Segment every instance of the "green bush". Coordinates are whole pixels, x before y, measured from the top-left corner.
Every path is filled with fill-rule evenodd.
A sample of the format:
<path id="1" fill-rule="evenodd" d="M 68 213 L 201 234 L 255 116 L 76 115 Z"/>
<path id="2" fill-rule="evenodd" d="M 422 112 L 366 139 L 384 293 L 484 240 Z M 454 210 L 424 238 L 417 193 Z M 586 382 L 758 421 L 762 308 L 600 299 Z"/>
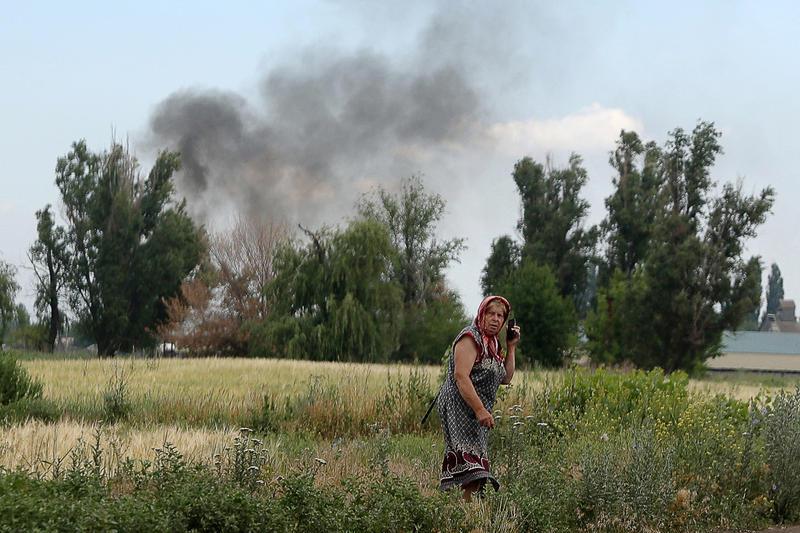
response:
<path id="1" fill-rule="evenodd" d="M 75 446 L 68 459 L 51 468 L 49 479 L 35 479 L 20 472 L 10 473 L 0 469 L 0 531 L 206 531 L 292 531 L 315 532 L 355 531 L 379 532 L 432 531 L 457 531 L 466 528 L 465 514 L 459 505 L 457 494 L 423 495 L 414 481 L 378 469 L 358 478 L 347 478 L 333 484 L 322 485 L 315 479 L 325 464 L 320 460 L 302 460 L 281 477 L 273 474 L 270 458 L 249 428 L 243 428 L 233 444 L 217 456 L 214 466 L 187 462 L 169 442 L 157 449 L 154 462 L 125 460 L 117 470 L 107 472 L 100 442 L 101 428 L 95 433 L 93 442 Z"/>
<path id="2" fill-rule="evenodd" d="M 20 422 L 30 418 L 48 421 L 57 420 L 60 416 L 60 411 L 56 405 L 42 397 L 42 384 L 30 377 L 26 370 L 9 354 L 0 352 L 0 422 L 7 423 Z"/>
<path id="3" fill-rule="evenodd" d="M 462 304 L 455 293 L 445 292 L 436 299 L 424 304 L 407 304 L 404 309 L 402 329 L 399 348 L 390 358 L 395 361 L 410 361 L 428 364 L 435 364 L 439 362 L 439 354 L 448 349 L 454 338 L 469 321 Z"/>
<path id="4" fill-rule="evenodd" d="M 640 429 L 616 434 L 606 439 L 585 439 L 579 453 L 576 474 L 579 478 L 579 506 L 581 517 L 589 523 L 604 521 L 606 517 L 613 517 L 622 522 L 643 529 L 647 526 L 660 530 L 664 529 L 669 506 L 675 495 L 673 476 L 673 450 L 658 443 L 652 430 Z"/>
<path id="5" fill-rule="evenodd" d="M 666 377 L 660 370 L 628 372 L 575 370 L 564 373 L 537 388 L 521 386 L 512 392 L 512 401 L 519 402 L 495 413 L 497 426 L 490 434 L 490 451 L 494 472 L 514 503 L 517 524 L 524 530 L 561 531 L 690 531 L 764 526 L 771 492 L 765 472 L 763 423 L 751 419 L 762 410 L 749 409 L 746 403 L 726 397 L 689 393 L 687 374 L 677 372 Z M 779 437 L 775 437 L 774 453 L 785 452 L 785 462 L 795 461 L 800 451 L 778 447 Z M 776 402 L 783 414 L 772 416 L 770 420 L 795 419 L 787 402 Z M 781 487 L 796 486 L 791 469 L 783 469 Z M 791 424 L 783 422 L 783 439 L 791 438 Z"/>
<path id="6" fill-rule="evenodd" d="M 103 421 L 110 423 L 114 423 L 126 419 L 130 413 L 132 408 L 128 396 L 128 384 L 123 369 L 115 368 L 113 373 L 103 394 Z"/>
<path id="7" fill-rule="evenodd" d="M 545 383 L 544 387 L 532 393 L 529 399 L 525 393 L 519 397 L 519 402 L 530 404 L 531 414 L 538 422 L 546 422 L 560 433 L 582 434 L 588 432 L 599 434 L 655 423 L 665 424 L 672 430 L 679 416 L 689 406 L 688 376 L 678 371 L 666 377 L 661 370 L 624 372 L 600 369 L 596 370 L 573 369 L 565 372 L 556 381 Z"/>
<path id="8" fill-rule="evenodd" d="M 42 384 L 30 377 L 27 372 L 11 355 L 4 353 L 0 353 L 0 405 L 7 405 L 22 399 L 31 399 L 40 398 L 42 393 Z"/>
<path id="9" fill-rule="evenodd" d="M 800 447 L 800 386 L 792 393 L 781 391 L 770 401 L 754 412 L 754 421 L 763 435 L 766 460 L 769 467 L 768 479 L 769 489 L 769 499 L 772 503 L 773 518 L 778 522 L 800 520 Z"/>
<path id="10" fill-rule="evenodd" d="M 507 276 L 500 284 L 499 293 L 504 295 L 514 305 L 514 314 L 523 331 L 518 350 L 518 364 L 533 363 L 547 367 L 560 367 L 576 341 L 577 321 L 573 303 L 559 293 L 555 277 L 549 267 L 540 265 L 531 260 L 525 260 L 520 267 Z"/>
<path id="11" fill-rule="evenodd" d="M 59 419 L 61 415 L 61 411 L 58 406 L 51 401 L 43 398 L 24 398 L 15 402 L 5 405 L 0 405 L 0 421 L 4 421 L 7 423 L 15 423 L 22 422 L 27 419 L 34 419 L 49 422 L 53 422 Z"/>
<path id="12" fill-rule="evenodd" d="M 504 483 L 508 478 L 513 480 L 502 489 L 516 505 L 519 529 L 523 531 L 572 532 L 579 528 L 579 516 L 576 512 L 579 507 L 578 497 L 579 483 L 579 471 L 569 460 L 565 453 L 566 446 L 548 446 L 539 448 L 537 453 L 526 453 L 526 464 L 517 464 L 515 469 L 508 469 L 509 475 L 514 471 L 513 477 L 500 476 Z M 498 456 L 494 462 L 499 466 L 502 459 Z"/>

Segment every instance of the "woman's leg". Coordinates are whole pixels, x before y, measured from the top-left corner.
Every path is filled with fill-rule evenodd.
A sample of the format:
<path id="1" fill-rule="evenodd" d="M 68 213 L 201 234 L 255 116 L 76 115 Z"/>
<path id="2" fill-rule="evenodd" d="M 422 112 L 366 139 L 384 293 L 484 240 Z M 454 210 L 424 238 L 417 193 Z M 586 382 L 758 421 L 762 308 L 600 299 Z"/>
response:
<path id="1" fill-rule="evenodd" d="M 462 485 L 463 493 L 464 501 L 471 502 L 473 493 L 478 492 L 484 487 L 485 480 L 477 480 L 472 482 Z"/>

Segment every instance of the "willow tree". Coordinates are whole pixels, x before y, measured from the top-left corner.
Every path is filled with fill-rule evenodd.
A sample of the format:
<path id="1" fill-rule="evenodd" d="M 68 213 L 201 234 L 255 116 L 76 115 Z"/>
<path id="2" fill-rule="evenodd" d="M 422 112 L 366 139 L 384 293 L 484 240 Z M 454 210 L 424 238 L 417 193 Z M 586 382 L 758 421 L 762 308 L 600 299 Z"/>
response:
<path id="1" fill-rule="evenodd" d="M 373 220 L 355 220 L 342 230 L 326 228 L 316 231 L 305 230 L 307 241 L 289 243 L 276 255 L 274 264 L 275 276 L 268 288 L 271 312 L 264 324 L 252 333 L 251 346 L 254 354 L 320 360 L 387 361 L 397 348 L 403 309 L 401 287 L 388 275 L 393 251 L 390 235 L 386 226 Z"/>
<path id="2" fill-rule="evenodd" d="M 437 227 L 444 215 L 446 203 L 440 195 L 426 191 L 420 177 L 413 176 L 402 181 L 400 189 L 396 194 L 381 187 L 363 197 L 358 206 L 359 217 L 381 223 L 389 232 L 392 250 L 387 273 L 401 288 L 403 300 L 403 320 L 400 342 L 394 357 L 401 360 L 412 360 L 437 363 L 453 338 L 464 326 L 467 319 L 458 294 L 448 286 L 445 277 L 445 269 L 458 258 L 465 245 L 462 238 L 441 239 L 437 234 Z"/>

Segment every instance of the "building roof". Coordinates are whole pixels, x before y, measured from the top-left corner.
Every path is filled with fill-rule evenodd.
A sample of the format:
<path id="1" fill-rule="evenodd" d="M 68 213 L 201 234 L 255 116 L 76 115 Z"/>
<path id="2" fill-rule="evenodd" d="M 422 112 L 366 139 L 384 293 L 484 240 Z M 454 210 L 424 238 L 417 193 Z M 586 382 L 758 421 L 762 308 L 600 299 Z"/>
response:
<path id="1" fill-rule="evenodd" d="M 781 321 L 777 321 L 776 324 L 779 332 L 790 333 L 796 333 L 794 334 L 800 333 L 800 323 L 796 322 Z"/>
<path id="2" fill-rule="evenodd" d="M 723 336 L 721 353 L 754 353 L 796 355 L 800 356 L 800 333 L 757 331 L 740 331 L 738 332 L 724 332 Z"/>

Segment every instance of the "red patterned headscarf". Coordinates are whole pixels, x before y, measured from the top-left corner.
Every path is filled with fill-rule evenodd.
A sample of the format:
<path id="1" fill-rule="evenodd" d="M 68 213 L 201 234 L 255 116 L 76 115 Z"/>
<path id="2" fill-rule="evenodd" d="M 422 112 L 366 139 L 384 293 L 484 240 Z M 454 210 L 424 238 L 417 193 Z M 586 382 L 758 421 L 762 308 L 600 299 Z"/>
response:
<path id="1" fill-rule="evenodd" d="M 491 295 L 485 297 L 479 306 L 478 311 L 474 320 L 473 324 L 481 334 L 484 345 L 491 356 L 499 360 L 502 358 L 502 350 L 500 346 L 499 340 L 497 335 L 489 335 L 483 331 L 482 326 L 485 313 L 490 304 L 494 302 L 499 302 L 505 307 L 504 319 L 507 320 L 511 310 L 511 304 L 502 296 Z"/>

